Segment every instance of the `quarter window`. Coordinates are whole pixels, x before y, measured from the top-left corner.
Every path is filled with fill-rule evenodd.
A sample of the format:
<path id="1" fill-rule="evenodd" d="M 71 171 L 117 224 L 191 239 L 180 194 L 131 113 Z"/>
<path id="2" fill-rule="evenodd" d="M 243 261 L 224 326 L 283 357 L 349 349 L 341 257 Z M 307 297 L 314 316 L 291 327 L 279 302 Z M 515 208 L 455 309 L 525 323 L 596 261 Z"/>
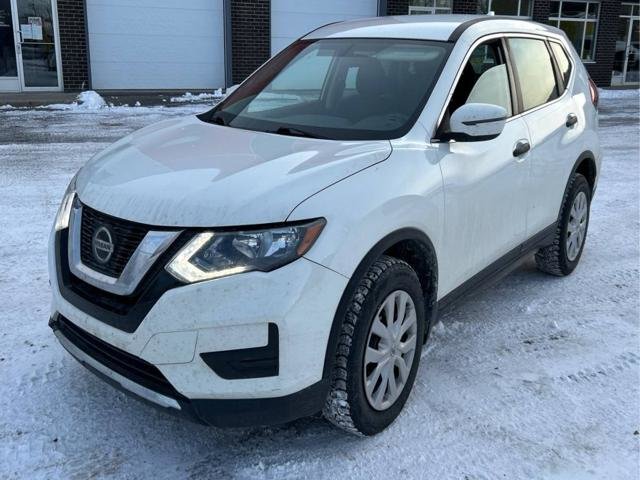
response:
<path id="1" fill-rule="evenodd" d="M 528 110 L 548 102 L 558 97 L 558 92 L 554 73 L 548 49 L 544 41 L 540 40 L 524 38 L 513 38 L 508 40 L 517 78 L 521 89 L 523 106 L 524 110 Z"/>
<path id="2" fill-rule="evenodd" d="M 563 30 L 574 46 L 579 55 L 582 60 L 590 61 L 594 60 L 596 37 L 600 5 L 599 2 L 587 1 L 571 1 L 559 0 L 561 1 L 550 1 L 550 24 Z"/>
<path id="3" fill-rule="evenodd" d="M 552 50 L 562 77 L 563 85 L 563 91 L 567 86 L 570 78 L 572 66 L 567 54 L 563 47 L 559 44 L 554 42 L 550 42 L 551 48 Z"/>

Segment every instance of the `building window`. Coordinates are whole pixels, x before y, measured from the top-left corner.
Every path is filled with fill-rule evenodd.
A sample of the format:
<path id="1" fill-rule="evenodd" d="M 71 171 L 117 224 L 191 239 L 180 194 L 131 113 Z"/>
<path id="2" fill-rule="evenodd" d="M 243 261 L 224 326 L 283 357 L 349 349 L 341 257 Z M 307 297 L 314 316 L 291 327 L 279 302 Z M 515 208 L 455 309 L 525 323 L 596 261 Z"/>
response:
<path id="1" fill-rule="evenodd" d="M 550 24 L 559 28 L 565 32 L 583 61 L 594 61 L 596 37 L 600 5 L 598 2 L 584 1 L 571 1 L 560 0 L 560 1 L 550 1 Z"/>
<path id="2" fill-rule="evenodd" d="M 434 14 L 450 14 L 452 10 L 452 0 L 410 0 L 409 5 L 409 15 Z"/>
<path id="3" fill-rule="evenodd" d="M 481 6 L 482 12 L 486 14 L 493 11 L 496 15 L 525 17 L 529 18 L 532 16 L 533 0 L 481 0 Z"/>
<path id="4" fill-rule="evenodd" d="M 628 3 L 624 2 L 621 6 L 615 50 L 612 77 L 612 85 L 629 84 L 636 84 L 640 83 L 640 7 L 639 3 Z"/>

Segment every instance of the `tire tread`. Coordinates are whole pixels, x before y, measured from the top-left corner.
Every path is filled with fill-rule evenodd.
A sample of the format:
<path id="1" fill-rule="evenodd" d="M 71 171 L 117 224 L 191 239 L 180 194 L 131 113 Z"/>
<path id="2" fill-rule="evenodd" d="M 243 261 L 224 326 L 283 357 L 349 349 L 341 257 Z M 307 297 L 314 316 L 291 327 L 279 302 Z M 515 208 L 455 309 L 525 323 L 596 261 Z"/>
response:
<path id="1" fill-rule="evenodd" d="M 535 260 L 537 268 L 541 271 L 548 274 L 560 277 L 565 276 L 572 272 L 565 269 L 562 262 L 563 255 L 561 243 L 563 240 L 564 221 L 566 209 L 571 208 L 571 203 L 577 184 L 583 183 L 589 185 L 586 179 L 583 175 L 576 173 L 571 178 L 566 188 L 562 203 L 562 207 L 558 219 L 554 239 L 552 244 L 537 251 L 535 255 Z"/>
<path id="2" fill-rule="evenodd" d="M 342 325 L 333 368 L 331 386 L 323 410 L 324 417 L 336 426 L 358 436 L 366 436 L 356 426 L 351 415 L 351 408 L 347 391 L 348 372 L 347 365 L 348 359 L 351 349 L 353 338 L 365 300 L 372 290 L 375 283 L 385 271 L 398 265 L 405 266 L 410 269 L 409 265 L 402 260 L 384 255 L 374 262 L 362 279 L 353 295 Z"/>

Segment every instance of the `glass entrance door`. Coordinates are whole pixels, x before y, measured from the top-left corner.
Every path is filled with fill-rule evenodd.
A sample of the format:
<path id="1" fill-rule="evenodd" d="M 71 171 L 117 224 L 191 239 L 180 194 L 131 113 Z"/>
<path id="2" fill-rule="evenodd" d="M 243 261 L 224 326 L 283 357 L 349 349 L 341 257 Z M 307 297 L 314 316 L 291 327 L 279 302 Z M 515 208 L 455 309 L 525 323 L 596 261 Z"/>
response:
<path id="1" fill-rule="evenodd" d="M 17 5 L 15 17 L 18 27 L 18 35 L 19 41 L 17 50 L 19 59 L 19 65 L 21 80 L 21 86 L 23 90 L 60 90 L 61 84 L 59 63 L 59 51 L 57 43 L 57 27 L 56 23 L 57 17 L 54 0 L 13 0 Z"/>
<path id="2" fill-rule="evenodd" d="M 640 7 L 638 3 L 622 3 L 622 14 L 620 18 L 616 47 L 612 77 L 612 85 L 632 84 L 636 84 L 640 83 Z"/>
<path id="3" fill-rule="evenodd" d="M 0 0 L 0 91 L 20 91 L 20 84 L 18 76 L 18 72 L 15 43 L 14 24 L 13 20 L 11 0 Z"/>

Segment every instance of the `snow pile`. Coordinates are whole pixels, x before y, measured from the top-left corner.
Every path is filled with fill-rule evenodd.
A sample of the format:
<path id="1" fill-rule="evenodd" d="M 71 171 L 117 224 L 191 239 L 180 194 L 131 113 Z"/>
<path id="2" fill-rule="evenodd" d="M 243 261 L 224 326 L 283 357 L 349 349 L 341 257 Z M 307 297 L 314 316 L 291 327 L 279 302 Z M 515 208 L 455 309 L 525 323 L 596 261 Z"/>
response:
<path id="1" fill-rule="evenodd" d="M 185 103 L 198 102 L 212 100 L 218 100 L 224 97 L 221 89 L 217 89 L 212 93 L 205 93 L 195 94 L 195 95 L 190 92 L 186 92 L 184 95 L 170 98 L 170 102 L 175 103 Z"/>
<path id="2" fill-rule="evenodd" d="M 93 91 L 83 91 L 78 95 L 77 100 L 75 103 L 79 109 L 93 110 L 103 108 L 107 106 L 105 101 L 97 92 Z"/>
<path id="3" fill-rule="evenodd" d="M 91 90 L 89 91 L 84 91 L 79 94 L 74 102 L 69 104 L 54 104 L 37 107 L 38 108 L 54 110 L 88 111 L 93 110 L 98 110 L 109 107 L 106 102 L 97 92 Z"/>

